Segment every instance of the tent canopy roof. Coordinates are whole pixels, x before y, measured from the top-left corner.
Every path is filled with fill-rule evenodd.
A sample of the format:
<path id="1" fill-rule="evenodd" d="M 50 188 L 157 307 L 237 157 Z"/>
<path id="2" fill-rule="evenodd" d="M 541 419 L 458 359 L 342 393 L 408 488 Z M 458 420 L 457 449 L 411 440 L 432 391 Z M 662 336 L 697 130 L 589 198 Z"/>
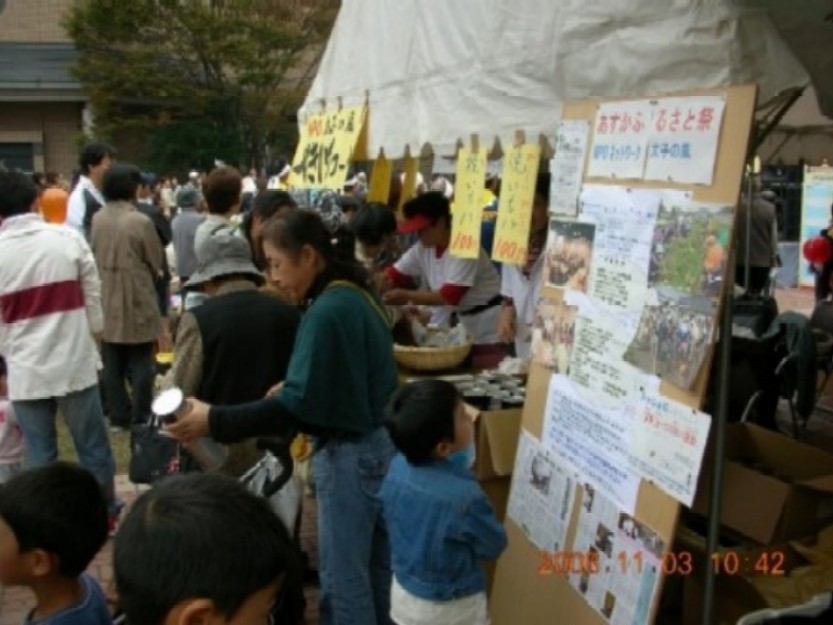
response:
<path id="1" fill-rule="evenodd" d="M 318 73 L 298 117 L 302 118 L 328 108 L 369 103 L 368 153 L 373 158 L 383 147 L 387 156 L 415 155 L 428 149 L 440 154 L 452 154 L 458 141 L 477 133 L 482 144 L 513 142 L 516 131 L 522 130 L 530 141 L 553 134 L 563 101 L 591 98 L 635 97 L 756 82 L 763 103 L 785 90 L 816 82 L 820 109 L 833 117 L 833 85 L 827 78 L 833 74 L 833 24 L 823 18 L 833 12 L 833 0 L 812 0 L 799 10 L 787 0 L 715 0 L 710 2 L 685 0 L 597 0 L 591 4 L 582 0 L 455 0 L 434 3 L 417 0 L 344 0 Z M 812 81 L 813 76 L 824 76 L 827 80 Z"/>

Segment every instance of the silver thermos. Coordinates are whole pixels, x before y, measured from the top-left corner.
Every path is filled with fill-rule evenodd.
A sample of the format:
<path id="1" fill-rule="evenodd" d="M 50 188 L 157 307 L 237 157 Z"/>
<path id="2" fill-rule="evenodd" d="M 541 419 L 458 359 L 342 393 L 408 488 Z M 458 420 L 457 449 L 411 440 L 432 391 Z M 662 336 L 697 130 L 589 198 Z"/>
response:
<path id="1" fill-rule="evenodd" d="M 183 445 L 184 449 L 193 457 L 203 471 L 207 472 L 219 470 L 226 463 L 229 453 L 227 447 L 217 442 L 212 437 L 205 437 Z M 189 404 L 182 390 L 176 386 L 159 394 L 154 401 L 151 408 L 153 413 L 161 423 L 171 423 L 188 413 Z"/>

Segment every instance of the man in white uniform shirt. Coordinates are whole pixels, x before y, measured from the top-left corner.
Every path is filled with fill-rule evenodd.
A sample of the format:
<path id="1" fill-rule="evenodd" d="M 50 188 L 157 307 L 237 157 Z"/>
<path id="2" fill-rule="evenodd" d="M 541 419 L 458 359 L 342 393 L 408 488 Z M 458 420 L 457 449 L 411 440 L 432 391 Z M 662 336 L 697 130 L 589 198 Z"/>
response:
<path id="1" fill-rule="evenodd" d="M 84 147 L 80 155 L 79 160 L 81 175 L 69 198 L 66 224 L 74 228 L 88 239 L 90 234 L 93 215 L 104 205 L 105 201 L 101 193 L 102 183 L 104 174 L 113 162 L 114 149 L 107 145 L 98 143 L 94 143 Z"/>
<path id="2" fill-rule="evenodd" d="M 409 200 L 403 207 L 405 219 L 398 225 L 401 233 L 417 233 L 420 239 L 385 273 L 393 288 L 384 293 L 385 302 L 391 304 L 410 304 L 435 307 L 444 307 L 465 326 L 474 343 L 471 363 L 477 368 L 495 367 L 506 354 L 496 335 L 500 310 L 500 278 L 485 251 L 481 247 L 478 259 L 463 259 L 452 256 L 448 249 L 451 238 L 451 218 L 449 200 L 440 192 L 429 192 Z M 427 289 L 419 290 L 404 287 L 415 280 L 421 280 Z"/>

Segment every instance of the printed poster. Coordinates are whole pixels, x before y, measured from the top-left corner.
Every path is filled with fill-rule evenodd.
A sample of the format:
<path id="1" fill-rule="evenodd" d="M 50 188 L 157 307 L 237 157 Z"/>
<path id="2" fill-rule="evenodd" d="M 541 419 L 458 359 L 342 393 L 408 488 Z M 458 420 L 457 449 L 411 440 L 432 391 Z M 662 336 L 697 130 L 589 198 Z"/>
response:
<path id="1" fill-rule="evenodd" d="M 562 120 L 559 124 L 555 141 L 555 154 L 550 163 L 551 182 L 550 195 L 550 214 L 566 216 L 572 218 L 576 217 L 578 201 L 586 157 L 590 127 L 590 123 L 586 120 Z"/>
<path id="2" fill-rule="evenodd" d="M 592 224 L 555 218 L 550 220 L 550 224 L 545 253 L 545 283 L 550 286 L 569 289 L 587 293 L 594 254 L 594 243 L 596 226 Z"/>
<path id="3" fill-rule="evenodd" d="M 565 466 L 557 462 L 541 445 L 537 438 L 522 428 L 520 436 L 507 509 L 507 514 L 537 548 L 549 552 L 564 551 L 567 531 L 570 522 L 575 496 L 576 476 Z"/>
<path id="4" fill-rule="evenodd" d="M 485 148 L 473 151 L 469 148 L 461 147 L 458 154 L 455 185 L 454 216 L 452 227 L 450 253 L 459 258 L 475 259 L 479 258 L 483 207 L 482 201 L 487 162 L 487 156 Z"/>
<path id="5" fill-rule="evenodd" d="M 500 197 L 492 257 L 494 261 L 519 265 L 523 265 L 527 262 L 528 252 L 528 242 L 532 210 L 541 149 L 537 144 L 515 145 L 508 149 L 505 155 Z"/>
<path id="6" fill-rule="evenodd" d="M 733 268 L 727 267 L 729 245 L 731 240 L 734 215 L 732 207 L 694 202 L 681 193 L 664 192 L 653 236 L 648 279 L 650 291 L 637 332 L 625 355 L 625 360 L 647 372 L 655 374 L 681 388 L 690 390 L 708 353 L 715 325 L 718 304 L 727 271 L 733 278 Z"/>
<path id="7" fill-rule="evenodd" d="M 622 179 L 643 179 L 648 142 L 649 124 L 651 120 L 651 103 L 647 100 L 637 101 L 604 103 L 600 105 L 596 115 L 593 138 L 589 151 L 589 158 L 587 176 Z"/>
<path id="8" fill-rule="evenodd" d="M 644 389 L 636 406 L 636 415 L 630 437 L 631 465 L 642 477 L 651 481 L 668 494 L 688 507 L 692 506 L 711 422 L 709 415 L 664 397 L 656 392 Z"/>
<path id="9" fill-rule="evenodd" d="M 349 168 L 366 120 L 367 106 L 362 106 L 343 109 L 309 117 L 301 127 L 299 141 L 292 164 L 291 186 L 300 188 L 342 191 Z"/>
<path id="10" fill-rule="evenodd" d="M 824 166 L 820 167 L 805 167 L 802 192 L 801 239 L 800 244 L 802 248 L 806 241 L 818 235 L 831 224 L 831 205 L 833 205 L 833 167 Z M 815 274 L 810 271 L 810 264 L 804 259 L 802 254 L 799 264 L 799 286 L 815 286 Z"/>
<path id="11" fill-rule="evenodd" d="M 589 485 L 584 488 L 572 554 L 582 554 L 583 566 L 574 568 L 569 575 L 569 582 L 610 625 L 643 625 L 649 622 L 650 612 L 663 568 L 665 545 L 661 537 L 652 529 L 621 509 L 611 500 Z"/>
<path id="12" fill-rule="evenodd" d="M 569 372 L 575 337 L 575 328 L 577 308 L 563 303 L 557 303 L 543 296 L 537 308 L 532 327 L 532 347 L 533 361 L 550 369 L 555 373 L 565 374 Z"/>
<path id="13" fill-rule="evenodd" d="M 613 500 L 624 510 L 634 512 L 640 481 L 640 477 L 630 470 L 628 460 L 628 447 L 633 416 L 632 412 L 621 405 L 611 408 L 598 404 L 598 393 L 590 393 L 576 386 L 567 376 L 556 374 L 550 379 L 544 416 L 542 440 L 543 446 L 578 471 L 580 478 Z"/>
<path id="14" fill-rule="evenodd" d="M 658 214 L 662 195 L 656 191 L 624 188 L 620 186 L 594 185 L 585 185 L 581 193 L 580 218 L 582 222 L 595 224 L 595 231 L 593 259 L 590 275 L 590 295 L 607 304 L 627 309 L 640 309 L 645 301 L 648 284 L 648 271 L 651 257 L 652 237 Z"/>
<path id="15" fill-rule="evenodd" d="M 698 96 L 694 97 L 662 98 L 652 103 L 652 111 L 649 133 L 644 179 L 689 184 L 712 185 L 715 164 L 725 106 L 725 98 L 721 96 Z"/>

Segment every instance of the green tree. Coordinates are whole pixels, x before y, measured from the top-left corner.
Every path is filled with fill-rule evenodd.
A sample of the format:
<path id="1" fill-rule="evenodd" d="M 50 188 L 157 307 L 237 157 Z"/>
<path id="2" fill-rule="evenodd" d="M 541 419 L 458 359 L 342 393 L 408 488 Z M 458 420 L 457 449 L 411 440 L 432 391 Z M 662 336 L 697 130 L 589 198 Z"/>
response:
<path id="1" fill-rule="evenodd" d="M 73 72 L 84 86 L 95 112 L 95 133 L 109 139 L 127 132 L 140 137 L 148 153 L 148 163 L 160 171 L 177 171 L 190 166 L 209 167 L 215 158 L 243 165 L 263 166 L 272 147 L 288 152 L 292 145 L 275 145 L 275 141 L 295 136 L 293 120 L 314 73 L 339 6 L 338 0 L 133 0 L 126 2 L 107 0 L 79 0 L 69 12 L 64 24 L 80 53 Z"/>

